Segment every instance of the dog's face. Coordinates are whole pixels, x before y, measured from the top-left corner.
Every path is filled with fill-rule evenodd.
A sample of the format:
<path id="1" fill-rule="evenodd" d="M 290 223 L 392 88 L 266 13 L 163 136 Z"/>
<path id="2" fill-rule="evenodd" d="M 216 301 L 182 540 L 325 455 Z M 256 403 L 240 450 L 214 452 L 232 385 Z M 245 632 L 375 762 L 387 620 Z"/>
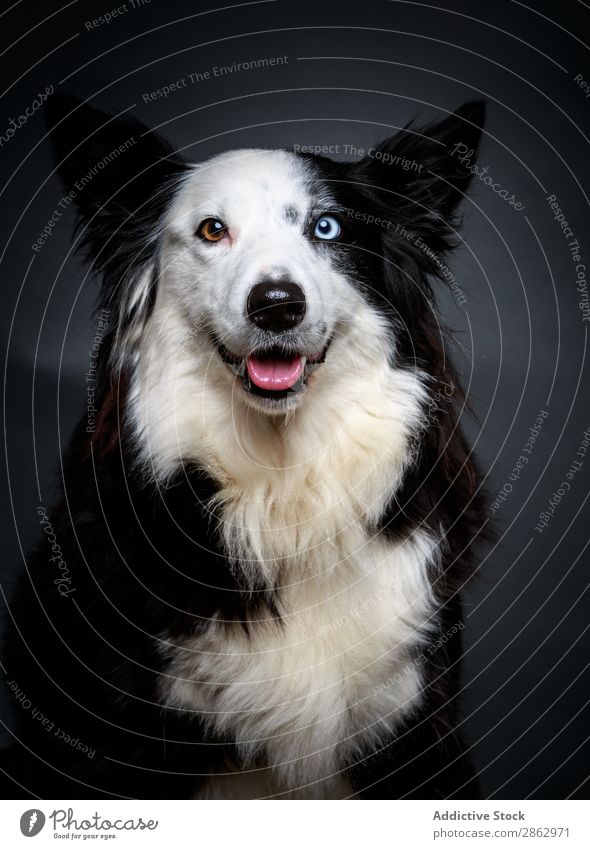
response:
<path id="1" fill-rule="evenodd" d="M 288 151 L 238 150 L 193 166 L 180 159 L 163 141 L 129 118 L 113 119 L 73 99 L 53 98 L 48 105 L 58 168 L 68 190 L 78 186 L 84 175 L 93 174 L 75 194 L 85 242 L 94 265 L 103 273 L 103 304 L 117 311 L 117 330 L 109 350 L 111 362 L 160 373 L 160 383 L 196 375 L 224 394 L 228 405 L 241 404 L 274 417 L 302 407 L 313 392 L 340 392 L 345 404 L 354 404 L 354 380 L 359 385 L 378 369 L 428 368 L 428 321 L 433 309 L 428 278 L 440 270 L 440 256 L 450 245 L 455 211 L 472 176 L 451 153 L 459 142 L 477 150 L 484 116 L 483 103 L 470 104 L 436 124 L 399 132 L 357 163 L 341 163 Z M 167 335 L 167 347 L 153 344 L 161 335 Z"/>
<path id="2" fill-rule="evenodd" d="M 221 155 L 189 172 L 169 209 L 163 233 L 161 286 L 176 299 L 190 326 L 199 328 L 220 361 L 209 363 L 214 372 L 221 367 L 231 375 L 234 397 L 270 414 L 287 411 L 300 403 L 335 341 L 344 345 L 348 331 L 365 306 L 354 283 L 354 268 L 344 269 L 342 247 L 347 244 L 347 213 L 312 161 L 285 151 L 243 150 Z"/>

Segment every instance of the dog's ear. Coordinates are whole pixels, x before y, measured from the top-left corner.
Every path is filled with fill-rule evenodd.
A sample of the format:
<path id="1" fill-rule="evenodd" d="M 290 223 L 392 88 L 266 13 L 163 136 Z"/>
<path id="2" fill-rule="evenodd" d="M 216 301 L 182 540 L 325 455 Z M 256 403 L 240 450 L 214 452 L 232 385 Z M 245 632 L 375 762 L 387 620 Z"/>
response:
<path id="1" fill-rule="evenodd" d="M 128 116 L 109 116 L 74 97 L 56 94 L 47 101 L 46 116 L 53 148 L 55 166 L 62 180 L 68 199 L 76 205 L 83 234 L 82 240 L 97 269 L 116 271 L 117 259 L 134 264 L 141 261 L 141 254 L 154 242 L 154 234 L 176 180 L 186 170 L 186 165 L 167 143 L 151 132 L 138 121 Z"/>
<path id="2" fill-rule="evenodd" d="M 476 163 L 485 117 L 485 102 L 480 100 L 467 103 L 443 120 L 419 128 L 411 125 L 377 146 L 358 165 L 364 177 L 375 187 L 384 191 L 380 192 L 380 202 L 397 211 L 399 218 L 417 229 L 448 225 L 453 226 L 455 212 L 473 176 L 471 168 Z"/>

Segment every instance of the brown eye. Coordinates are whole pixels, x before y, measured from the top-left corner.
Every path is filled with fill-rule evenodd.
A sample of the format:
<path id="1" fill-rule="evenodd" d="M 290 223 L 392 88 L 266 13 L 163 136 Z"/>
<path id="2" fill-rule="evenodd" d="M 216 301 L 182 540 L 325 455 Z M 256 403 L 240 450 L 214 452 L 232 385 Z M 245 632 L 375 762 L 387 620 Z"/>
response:
<path id="1" fill-rule="evenodd" d="M 222 240 L 227 233 L 227 227 L 219 220 L 212 218 L 207 218 L 199 224 L 197 231 L 197 235 L 202 239 L 209 242 L 218 242 Z"/>

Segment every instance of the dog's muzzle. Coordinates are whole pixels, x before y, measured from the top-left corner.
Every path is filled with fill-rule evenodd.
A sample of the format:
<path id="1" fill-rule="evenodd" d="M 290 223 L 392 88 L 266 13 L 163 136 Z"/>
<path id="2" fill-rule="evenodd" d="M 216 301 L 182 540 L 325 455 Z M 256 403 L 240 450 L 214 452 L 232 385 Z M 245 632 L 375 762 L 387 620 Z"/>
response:
<path id="1" fill-rule="evenodd" d="M 257 329 L 259 338 L 262 334 L 269 340 L 243 355 L 235 354 L 217 340 L 213 340 L 222 359 L 242 381 L 243 388 L 250 394 L 277 401 L 296 395 L 305 389 L 310 373 L 324 361 L 330 342 L 320 351 L 295 348 L 296 329 L 304 319 L 306 312 L 305 293 L 299 285 L 289 280 L 262 280 L 252 286 L 247 298 L 246 313 L 248 319 Z"/>

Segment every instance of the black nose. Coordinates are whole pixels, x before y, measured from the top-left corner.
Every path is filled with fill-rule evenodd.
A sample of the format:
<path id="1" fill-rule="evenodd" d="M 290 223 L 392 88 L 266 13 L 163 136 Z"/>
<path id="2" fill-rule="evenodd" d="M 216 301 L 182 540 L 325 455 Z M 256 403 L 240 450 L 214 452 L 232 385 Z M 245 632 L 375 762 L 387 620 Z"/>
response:
<path id="1" fill-rule="evenodd" d="M 296 283 L 281 281 L 269 281 L 255 284 L 250 291 L 247 302 L 247 311 L 249 319 L 262 329 L 276 332 L 291 329 L 301 322 L 306 311 L 305 296 L 301 288 Z"/>

